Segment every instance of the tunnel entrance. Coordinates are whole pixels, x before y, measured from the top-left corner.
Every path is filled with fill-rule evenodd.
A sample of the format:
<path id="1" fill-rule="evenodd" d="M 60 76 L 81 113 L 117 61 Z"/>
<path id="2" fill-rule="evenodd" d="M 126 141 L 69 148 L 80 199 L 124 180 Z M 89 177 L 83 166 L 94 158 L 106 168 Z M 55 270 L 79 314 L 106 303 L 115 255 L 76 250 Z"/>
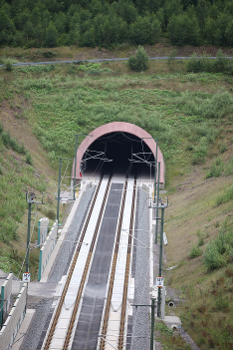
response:
<path id="1" fill-rule="evenodd" d="M 102 173 L 109 173 L 122 174 L 126 175 L 130 168 L 130 173 L 139 176 L 154 177 L 155 159 L 160 163 L 160 184 L 164 186 L 165 180 L 165 167 L 163 155 L 157 143 L 148 132 L 137 125 L 125 122 L 112 122 L 100 126 L 95 129 L 83 139 L 77 150 L 76 157 L 73 163 L 72 175 L 73 179 L 80 180 L 84 174 L 88 174 L 96 175 Z"/>
<path id="2" fill-rule="evenodd" d="M 144 141 L 144 140 L 136 136 L 126 132 L 113 132 L 102 136 L 93 142 L 85 152 L 81 162 L 81 172 L 87 174 L 92 174 L 96 175 L 100 173 L 108 174 L 113 172 L 115 174 L 124 175 L 128 173 L 140 176 L 152 177 L 154 173 L 154 169 L 155 161 L 154 156 L 150 149 Z"/>

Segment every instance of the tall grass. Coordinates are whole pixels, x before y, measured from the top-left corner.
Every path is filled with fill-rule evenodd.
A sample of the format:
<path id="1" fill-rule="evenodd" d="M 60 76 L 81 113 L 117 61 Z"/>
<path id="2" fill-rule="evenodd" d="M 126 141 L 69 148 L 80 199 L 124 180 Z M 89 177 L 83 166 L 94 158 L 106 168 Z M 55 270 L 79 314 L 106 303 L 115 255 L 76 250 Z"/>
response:
<path id="1" fill-rule="evenodd" d="M 209 94 L 192 91 L 181 92 L 165 89 L 157 89 L 156 84 L 160 77 L 153 78 L 145 74 L 129 76 L 129 75 L 105 76 L 101 64 L 90 65 L 75 65 L 75 72 L 82 70 L 82 76 L 66 72 L 58 71 L 53 76 L 53 71 L 49 76 L 43 73 L 38 80 L 32 73 L 26 79 L 18 81 L 18 86 L 32 102 L 32 107 L 29 117 L 30 121 L 33 125 L 35 133 L 48 153 L 50 160 L 55 164 L 57 157 L 63 156 L 70 157 L 73 152 L 74 134 L 79 133 L 86 134 L 102 124 L 114 121 L 124 121 L 136 124 L 147 130 L 152 136 L 158 140 L 166 160 L 176 161 L 178 168 L 178 162 L 182 160 L 184 165 L 184 154 L 186 146 L 190 156 L 185 158 L 187 163 L 199 164 L 204 162 L 211 144 L 215 141 L 218 132 L 210 119 L 210 110 L 215 101 L 213 109 L 218 113 L 230 112 L 232 99 L 230 94 L 226 93 Z M 91 76 L 87 73 L 93 69 L 99 72 L 98 76 Z M 220 101 L 225 96 L 224 102 L 229 102 L 223 111 Z M 166 79 L 172 79 L 169 74 Z M 187 147 L 187 142 L 193 147 Z"/>
<path id="2" fill-rule="evenodd" d="M 233 261 L 233 221 L 226 220 L 221 227 L 218 235 L 215 239 L 210 242 L 206 248 L 204 255 L 204 263 L 208 271 L 211 271 L 222 267 Z M 233 192 L 233 185 L 232 187 L 232 194 Z"/>
<path id="3" fill-rule="evenodd" d="M 221 176 L 223 174 L 224 168 L 224 164 L 220 157 L 217 157 L 215 161 L 212 163 L 210 168 L 206 175 L 206 178 L 217 177 Z"/>
<path id="4" fill-rule="evenodd" d="M 18 226 L 21 221 L 27 205 L 25 198 L 25 188 L 30 188 L 36 191 L 43 192 L 46 188 L 44 179 L 35 177 L 33 168 L 23 164 L 11 156 L 12 157 L 7 157 L 8 161 L 1 160 L 1 165 L 3 169 L 2 174 L 0 177 L 0 219 L 1 223 L 0 228 L 0 241 L 6 244 L 10 244 L 10 242 L 18 239 L 17 232 Z"/>
<path id="5" fill-rule="evenodd" d="M 232 60 L 226 59 L 223 54 L 223 53 L 220 49 L 217 53 L 216 59 L 208 59 L 208 57 L 204 55 L 202 57 L 198 57 L 195 53 L 190 60 L 188 60 L 186 67 L 188 72 L 198 73 L 200 72 L 221 73 L 232 75 L 233 73 L 233 69 Z"/>
<path id="6" fill-rule="evenodd" d="M 217 197 L 216 202 L 216 206 L 219 206 L 223 204 L 233 200 L 233 185 L 232 185 L 228 187 L 227 187 L 224 192 Z"/>

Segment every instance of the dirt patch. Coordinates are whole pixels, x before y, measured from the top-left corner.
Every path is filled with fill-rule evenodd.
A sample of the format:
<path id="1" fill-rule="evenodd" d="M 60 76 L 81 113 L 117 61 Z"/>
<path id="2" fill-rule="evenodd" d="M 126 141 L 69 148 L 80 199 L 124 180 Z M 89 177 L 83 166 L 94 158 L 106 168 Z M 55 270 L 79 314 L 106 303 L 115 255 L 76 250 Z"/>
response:
<path id="1" fill-rule="evenodd" d="M 12 137 L 16 138 L 18 142 L 23 143 L 25 147 L 31 154 L 33 161 L 34 166 L 42 173 L 44 174 L 47 179 L 56 176 L 55 171 L 48 165 L 48 160 L 45 156 L 45 152 L 33 133 L 31 128 L 26 119 L 22 117 L 22 112 L 26 111 L 28 107 L 25 101 L 22 99 L 19 104 L 18 100 L 16 105 L 15 103 L 13 109 L 9 106 L 8 102 L 4 101 L 1 106 L 0 119 L 4 129 L 9 132 Z"/>
<path id="2" fill-rule="evenodd" d="M 15 57 L 21 60 L 29 59 L 35 61 L 43 59 L 47 61 L 57 58 L 64 59 L 74 59 L 81 60 L 97 58 L 110 58 L 115 57 L 117 58 L 128 57 L 134 54 L 137 49 L 137 47 L 124 44 L 112 50 L 97 47 L 93 48 L 79 48 L 75 46 L 64 47 L 45 49 L 41 49 L 33 48 L 29 49 L 15 48 L 4 48 L 0 50 L 0 56 L 9 57 Z M 217 52 L 220 48 L 213 46 L 205 46 L 195 47 L 188 45 L 181 47 L 173 46 L 164 40 L 164 42 L 153 45 L 145 45 L 144 47 L 150 57 L 161 56 L 168 56 L 172 54 L 178 56 L 189 56 L 195 53 L 199 55 L 205 54 L 211 56 L 216 56 Z M 232 48 L 221 48 L 224 54 L 232 56 Z M 47 58 L 45 53 L 49 51 L 54 56 L 51 58 Z"/>

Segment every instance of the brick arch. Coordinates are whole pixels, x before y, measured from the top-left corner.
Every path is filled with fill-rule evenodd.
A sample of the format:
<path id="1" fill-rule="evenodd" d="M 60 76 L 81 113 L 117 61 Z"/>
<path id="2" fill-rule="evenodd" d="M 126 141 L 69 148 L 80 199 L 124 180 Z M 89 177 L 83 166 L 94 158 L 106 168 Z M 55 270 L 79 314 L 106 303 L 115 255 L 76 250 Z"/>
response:
<path id="1" fill-rule="evenodd" d="M 113 123 L 108 123 L 101 126 L 92 131 L 81 143 L 78 149 L 76 157 L 77 166 L 76 169 L 75 176 L 77 180 L 81 178 L 80 171 L 80 165 L 83 157 L 86 151 L 91 145 L 93 143 L 99 138 L 110 133 L 116 132 L 123 132 L 131 134 L 143 140 L 149 148 L 155 157 L 156 147 L 156 142 L 149 133 L 140 127 L 136 125 L 130 123 L 124 122 L 111 122 Z M 160 181 L 163 185 L 165 182 L 165 166 L 162 151 L 158 148 L 158 162 L 160 162 Z"/>

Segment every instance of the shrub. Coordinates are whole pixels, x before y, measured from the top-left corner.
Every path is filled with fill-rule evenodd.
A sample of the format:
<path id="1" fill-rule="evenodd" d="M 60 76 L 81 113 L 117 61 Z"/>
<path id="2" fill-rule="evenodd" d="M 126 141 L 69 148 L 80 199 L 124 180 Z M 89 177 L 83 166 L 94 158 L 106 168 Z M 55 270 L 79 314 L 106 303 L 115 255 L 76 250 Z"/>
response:
<path id="1" fill-rule="evenodd" d="M 28 152 L 26 152 L 26 163 L 30 165 L 32 165 L 32 158 L 30 153 Z"/>
<path id="2" fill-rule="evenodd" d="M 48 58 L 52 58 L 56 56 L 56 53 L 52 51 L 45 51 L 42 53 L 43 57 Z"/>
<path id="3" fill-rule="evenodd" d="M 221 176 L 222 175 L 224 166 L 222 161 L 219 157 L 212 163 L 211 167 L 206 176 L 206 178 L 217 177 Z"/>
<path id="4" fill-rule="evenodd" d="M 216 242 L 211 242 L 206 249 L 205 253 L 204 254 L 204 263 L 206 267 L 209 272 L 213 270 L 218 269 L 226 265 L 226 260 L 224 256 L 220 254 L 215 243 Z"/>
<path id="5" fill-rule="evenodd" d="M 233 158 L 230 160 L 229 160 L 226 166 L 224 171 L 224 175 L 228 176 L 233 174 Z"/>
<path id="6" fill-rule="evenodd" d="M 202 137 L 199 144 L 198 145 L 194 147 L 193 152 L 193 156 L 192 163 L 193 165 L 202 164 L 205 160 L 205 156 L 206 158 L 208 148 L 207 145 L 207 141 L 206 137 Z"/>
<path id="7" fill-rule="evenodd" d="M 212 270 L 220 268 L 227 265 L 228 263 L 232 261 L 233 253 L 233 238 L 232 223 L 228 224 L 228 223 L 229 222 L 225 221 L 222 226 L 217 237 L 212 241 L 209 243 L 205 251 L 204 256 L 204 263 L 208 271 L 212 271 Z"/>
<path id="8" fill-rule="evenodd" d="M 217 295 L 215 302 L 215 306 L 216 310 L 220 311 L 224 311 L 223 312 L 228 310 L 229 308 L 229 301 L 227 297 L 225 295 L 223 298 L 223 295 L 219 295 L 218 297 Z"/>
<path id="9" fill-rule="evenodd" d="M 47 209 L 46 216 L 47 217 L 51 220 L 55 220 L 56 216 L 55 212 L 51 209 L 49 209 L 48 211 Z"/>
<path id="10" fill-rule="evenodd" d="M 220 153 L 223 153 L 227 151 L 227 145 L 225 143 L 221 143 L 221 146 L 220 144 L 219 149 Z"/>
<path id="11" fill-rule="evenodd" d="M 198 246 L 194 246 L 191 250 L 190 255 L 189 253 L 189 258 L 192 259 L 198 257 L 202 255 L 202 251 Z"/>
<path id="12" fill-rule="evenodd" d="M 221 118 L 227 115 L 228 114 L 233 112 L 233 97 L 227 92 L 222 92 L 214 95 L 213 96 L 205 107 L 203 113 L 204 111 L 204 115 L 208 118 Z"/>
<path id="13" fill-rule="evenodd" d="M 128 61 L 128 62 L 130 69 L 134 71 L 138 71 L 138 72 L 147 70 L 149 66 L 148 61 L 148 56 L 146 52 L 142 46 L 139 46 L 138 48 L 135 56 L 131 56 Z"/>
<path id="14" fill-rule="evenodd" d="M 219 195 L 216 200 L 216 206 L 218 206 L 225 203 L 230 201 L 233 200 L 233 185 L 230 186 L 230 187 L 225 190 L 223 194 Z"/>
<path id="15" fill-rule="evenodd" d="M 220 49 L 216 54 L 216 59 L 209 59 L 204 55 L 199 57 L 195 54 L 193 54 L 190 60 L 188 60 L 186 67 L 187 71 L 190 72 L 196 73 L 200 72 L 219 73 L 223 73 L 232 75 L 232 61 L 228 59 L 225 58 L 223 53 Z"/>

